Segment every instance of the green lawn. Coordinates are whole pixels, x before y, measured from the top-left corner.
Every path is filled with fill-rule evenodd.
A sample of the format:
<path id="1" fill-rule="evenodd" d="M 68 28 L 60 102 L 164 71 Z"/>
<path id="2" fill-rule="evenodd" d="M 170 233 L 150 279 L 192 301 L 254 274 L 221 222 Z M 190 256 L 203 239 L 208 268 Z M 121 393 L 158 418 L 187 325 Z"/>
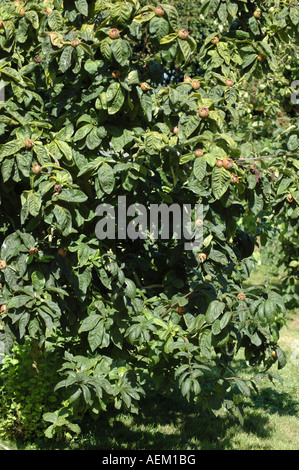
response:
<path id="1" fill-rule="evenodd" d="M 281 331 L 280 347 L 286 352 L 288 361 L 286 366 L 279 372 L 284 384 L 275 383 L 275 387 L 268 380 L 261 384 L 259 393 L 246 398 L 244 404 L 245 421 L 243 428 L 233 416 L 224 414 L 221 418 L 217 419 L 199 411 L 192 405 L 185 402 L 179 397 L 166 397 L 153 395 L 142 404 L 142 411 L 138 416 L 121 414 L 115 412 L 93 425 L 89 424 L 88 429 L 84 429 L 76 447 L 80 449 L 91 449 L 114 450 L 122 449 L 135 450 L 299 450 L 299 308 L 288 313 L 287 325 Z M 251 278 L 252 283 L 263 282 L 265 276 L 262 269 Z M 50 442 L 28 445 L 24 449 L 46 449 Z M 19 443 L 4 443 L 15 450 L 25 447 Z"/>

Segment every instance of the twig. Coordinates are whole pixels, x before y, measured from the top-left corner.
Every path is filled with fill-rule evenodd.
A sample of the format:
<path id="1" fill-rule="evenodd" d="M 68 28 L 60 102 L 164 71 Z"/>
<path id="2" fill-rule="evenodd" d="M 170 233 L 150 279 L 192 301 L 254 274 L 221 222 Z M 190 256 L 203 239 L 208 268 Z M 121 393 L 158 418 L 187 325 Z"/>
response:
<path id="1" fill-rule="evenodd" d="M 178 301 L 177 301 L 174 303 L 169 307 L 161 314 L 161 318 L 163 318 L 166 313 L 173 308 L 180 302 Z M 187 294 L 182 297 L 182 299 L 188 298 L 190 295 L 198 291 L 202 286 L 201 286 L 196 289 L 187 293 Z"/>

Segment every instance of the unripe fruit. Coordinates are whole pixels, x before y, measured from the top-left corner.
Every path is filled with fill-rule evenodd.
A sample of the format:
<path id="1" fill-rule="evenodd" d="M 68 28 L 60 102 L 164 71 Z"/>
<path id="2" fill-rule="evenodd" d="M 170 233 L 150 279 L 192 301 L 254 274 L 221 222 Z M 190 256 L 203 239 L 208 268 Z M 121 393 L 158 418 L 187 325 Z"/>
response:
<path id="1" fill-rule="evenodd" d="M 24 15 L 25 13 L 25 9 L 23 8 L 21 8 L 19 13 L 21 14 L 19 15 Z"/>
<path id="2" fill-rule="evenodd" d="M 41 168 L 39 164 L 35 164 L 34 166 L 33 164 L 32 171 L 34 174 L 39 174 L 41 172 Z"/>
<path id="3" fill-rule="evenodd" d="M 78 39 L 73 39 L 71 43 L 72 47 L 77 48 L 80 44 L 80 40 Z"/>
<path id="4" fill-rule="evenodd" d="M 220 168 L 221 167 L 223 166 L 223 161 L 218 159 L 216 162 L 216 167 Z"/>
<path id="5" fill-rule="evenodd" d="M 192 82 L 192 78 L 190 76 L 184 75 L 184 82 Z"/>
<path id="6" fill-rule="evenodd" d="M 218 37 L 214 37 L 213 39 L 212 37 L 211 43 L 213 44 L 217 44 L 219 42 L 219 38 Z"/>
<path id="7" fill-rule="evenodd" d="M 29 251 L 29 255 L 38 255 L 38 249 L 35 247 L 31 248 Z"/>
<path id="8" fill-rule="evenodd" d="M 260 10 L 256 10 L 255 12 L 254 10 L 253 16 L 257 19 L 259 19 L 261 16 L 261 11 Z"/>
<path id="9" fill-rule="evenodd" d="M 66 251 L 64 248 L 59 248 L 58 251 L 58 255 L 64 257 L 66 257 L 67 252 Z"/>
<path id="10" fill-rule="evenodd" d="M 172 131 L 174 134 L 178 134 L 179 130 L 177 126 L 176 126 L 174 127 L 173 127 Z"/>
<path id="11" fill-rule="evenodd" d="M 0 260 L 0 270 L 4 270 L 6 267 L 7 266 L 5 261 L 4 260 Z"/>
<path id="12" fill-rule="evenodd" d="M 195 90 L 199 89 L 200 88 L 200 84 L 199 81 L 195 80 L 194 79 L 191 83 L 192 88 Z"/>
<path id="13" fill-rule="evenodd" d="M 200 157 L 204 155 L 204 153 L 202 149 L 196 149 L 195 151 L 195 155 L 196 157 Z"/>
<path id="14" fill-rule="evenodd" d="M 155 12 L 157 16 L 164 16 L 165 12 L 165 11 L 161 6 L 157 6 L 155 9 Z"/>
<path id="15" fill-rule="evenodd" d="M 188 38 L 189 36 L 189 31 L 186 29 L 182 29 L 180 30 L 179 30 L 178 34 L 179 38 L 184 40 Z"/>
<path id="16" fill-rule="evenodd" d="M 231 79 L 227 79 L 225 83 L 227 87 L 228 86 L 231 87 L 232 85 L 233 87 L 234 83 Z"/>
<path id="17" fill-rule="evenodd" d="M 237 300 L 244 301 L 246 299 L 246 295 L 243 293 L 239 293 L 237 297 L 239 299 Z"/>
<path id="18" fill-rule="evenodd" d="M 277 354 L 275 350 L 273 350 L 271 354 L 272 356 L 272 358 L 276 358 Z"/>
<path id="19" fill-rule="evenodd" d="M 286 197 L 287 201 L 291 203 L 291 201 L 292 203 L 294 199 L 292 195 L 290 194 L 289 193 Z"/>
<path id="20" fill-rule="evenodd" d="M 233 165 L 233 160 L 229 158 L 225 158 L 223 161 L 223 165 L 225 169 L 231 169 Z"/>
<path id="21" fill-rule="evenodd" d="M 114 70 L 112 73 L 113 78 L 118 79 L 120 76 L 121 75 L 119 70 Z"/>
<path id="22" fill-rule="evenodd" d="M 119 30 L 117 28 L 113 28 L 109 30 L 109 34 L 108 32 L 110 38 L 113 39 L 117 39 L 119 36 Z"/>
<path id="23" fill-rule="evenodd" d="M 3 22 L 1 20 L 0 22 L 0 28 L 4 27 L 3 26 Z"/>
<path id="24" fill-rule="evenodd" d="M 209 114 L 209 109 L 205 107 L 200 107 L 198 111 L 199 116 L 203 118 L 207 117 Z"/>
<path id="25" fill-rule="evenodd" d="M 198 256 L 199 261 L 202 263 L 206 261 L 207 257 L 208 256 L 204 253 L 200 253 Z"/>
<path id="26" fill-rule="evenodd" d="M 44 14 L 48 16 L 52 11 L 52 9 L 50 8 L 46 8 L 44 13 L 46 13 Z"/>
<path id="27" fill-rule="evenodd" d="M 34 141 L 31 139 L 27 139 L 25 142 L 25 146 L 27 149 L 31 149 L 34 145 Z"/>
<path id="28" fill-rule="evenodd" d="M 181 306 L 178 306 L 176 309 L 177 313 L 181 315 L 185 313 L 185 308 Z"/>
<path id="29" fill-rule="evenodd" d="M 263 62 L 264 58 L 260 53 L 257 58 L 257 59 L 259 62 Z"/>
<path id="30" fill-rule="evenodd" d="M 147 91 L 150 89 L 150 85 L 148 83 L 144 82 L 140 84 L 142 91 L 146 92 Z"/>
<path id="31" fill-rule="evenodd" d="M 0 308 L 0 310 L 1 314 L 5 314 L 7 311 L 7 306 L 6 305 L 2 305 Z"/>
<path id="32" fill-rule="evenodd" d="M 200 228 L 202 227 L 204 222 L 203 221 L 202 219 L 197 219 L 195 223 L 196 227 Z"/>

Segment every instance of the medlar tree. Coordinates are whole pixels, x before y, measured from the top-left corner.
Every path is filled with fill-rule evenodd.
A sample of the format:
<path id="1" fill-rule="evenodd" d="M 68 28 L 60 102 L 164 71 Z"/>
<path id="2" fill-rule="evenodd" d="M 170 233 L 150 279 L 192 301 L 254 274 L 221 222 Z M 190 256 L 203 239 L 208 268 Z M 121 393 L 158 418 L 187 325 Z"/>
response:
<path id="1" fill-rule="evenodd" d="M 5 102 L 1 104 L 0 130 L 1 198 L 1 306 L 2 339 L 9 349 L 14 342 L 31 341 L 33 362 L 37 348 L 61 356 L 61 380 L 56 387 L 61 395 L 61 409 L 43 416 L 51 423 L 47 431 L 49 438 L 68 419 L 76 424 L 87 411 L 98 417 L 110 405 L 137 412 L 138 404 L 147 387 L 147 378 L 166 394 L 178 384 L 184 397 L 195 399 L 217 415 L 222 406 L 240 413 L 236 393 L 247 394 L 256 387 L 258 377 L 242 376 L 232 369 L 232 361 L 238 351 L 243 350 L 249 365 L 257 365 L 270 380 L 278 376 L 270 368 L 275 362 L 280 369 L 285 363 L 284 353 L 278 345 L 280 327 L 284 324 L 285 307 L 279 295 L 264 288 L 242 288 L 252 268 L 253 241 L 245 229 L 240 230 L 236 221 L 248 207 L 255 211 L 268 196 L 269 180 L 262 179 L 258 188 L 253 186 L 240 149 L 242 141 L 230 133 L 229 120 L 236 117 L 239 82 L 253 67 L 267 72 L 275 58 L 264 35 L 255 38 L 242 31 L 223 36 L 213 33 L 206 38 L 199 55 L 206 64 L 206 74 L 165 86 L 167 72 L 187 65 L 197 49 L 197 42 L 180 21 L 177 10 L 170 4 L 140 6 L 138 0 L 77 2 L 55 0 L 16 2 L 0 0 L 0 70 L 5 89 Z M 117 207 L 118 196 L 126 196 L 127 207 L 132 204 L 202 205 L 203 217 L 195 223 L 204 231 L 200 251 L 186 250 L 184 241 L 171 233 L 167 239 L 146 237 L 98 239 L 95 233 L 99 203 Z M 219 7 L 233 18 L 230 2 L 204 2 L 204 14 L 210 3 L 213 14 Z M 241 26 L 254 22 L 248 13 Z M 244 7 L 247 2 L 236 2 L 233 9 Z M 284 39 L 291 42 L 294 37 L 286 31 Z"/>

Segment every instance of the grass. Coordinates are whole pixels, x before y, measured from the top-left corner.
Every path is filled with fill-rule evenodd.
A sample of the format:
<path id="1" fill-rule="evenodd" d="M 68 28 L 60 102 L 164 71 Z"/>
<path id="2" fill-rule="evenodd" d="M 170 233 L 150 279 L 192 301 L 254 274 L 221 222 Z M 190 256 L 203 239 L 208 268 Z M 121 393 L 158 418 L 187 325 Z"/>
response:
<path id="1" fill-rule="evenodd" d="M 150 395 L 142 405 L 142 412 L 138 415 L 113 413 L 96 423 L 90 423 L 82 429 L 82 435 L 76 445 L 77 449 L 118 450 L 270 450 L 299 450 L 299 309 L 289 311 L 287 325 L 283 327 L 279 344 L 287 356 L 287 365 L 279 372 L 284 384 L 276 382 L 274 386 L 268 381 L 262 382 L 258 394 L 253 394 L 245 399 L 243 408 L 245 419 L 243 427 L 232 415 L 224 414 L 218 419 L 204 413 L 178 396 L 167 397 Z M 13 449 L 42 449 L 53 448 L 49 442 L 26 445 L 16 443 L 3 443 Z M 263 283 L 268 270 L 261 268 L 250 280 L 251 284 Z"/>

